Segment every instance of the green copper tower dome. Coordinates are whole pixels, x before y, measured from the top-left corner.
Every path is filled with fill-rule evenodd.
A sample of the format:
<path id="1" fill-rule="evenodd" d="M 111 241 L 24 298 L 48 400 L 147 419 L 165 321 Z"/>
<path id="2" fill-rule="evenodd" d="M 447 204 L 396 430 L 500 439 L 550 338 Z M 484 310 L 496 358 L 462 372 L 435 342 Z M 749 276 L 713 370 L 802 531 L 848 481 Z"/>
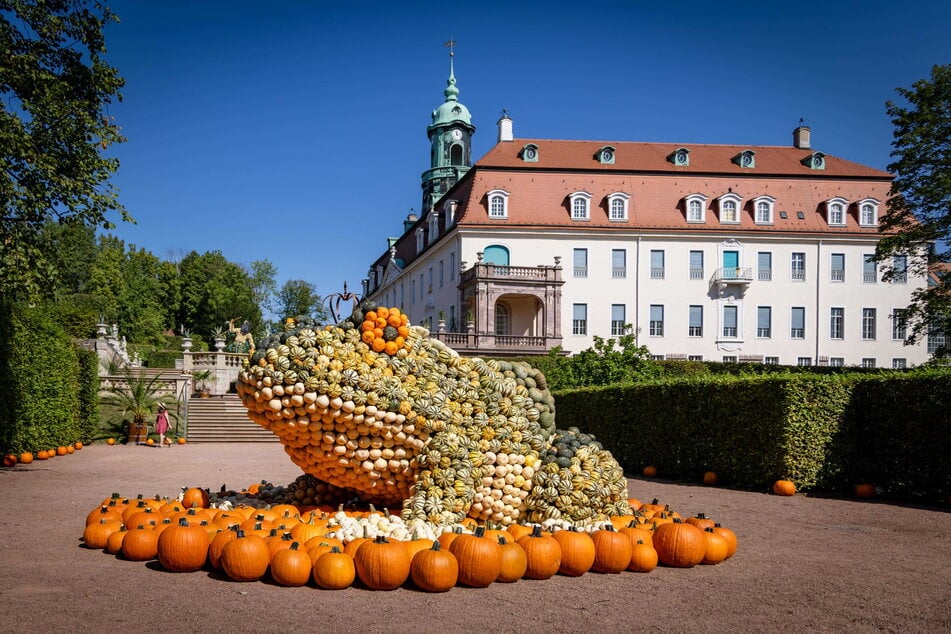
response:
<path id="1" fill-rule="evenodd" d="M 427 134 L 431 143 L 431 159 L 430 168 L 422 174 L 422 186 L 423 192 L 422 209 L 424 213 L 435 205 L 440 198 L 471 168 L 471 139 L 475 130 L 468 108 L 458 100 L 459 91 L 454 74 L 454 42 L 450 40 L 446 45 L 450 47 L 450 70 L 446 88 L 444 90 L 445 101 L 432 112 L 432 122 L 427 128 Z"/>

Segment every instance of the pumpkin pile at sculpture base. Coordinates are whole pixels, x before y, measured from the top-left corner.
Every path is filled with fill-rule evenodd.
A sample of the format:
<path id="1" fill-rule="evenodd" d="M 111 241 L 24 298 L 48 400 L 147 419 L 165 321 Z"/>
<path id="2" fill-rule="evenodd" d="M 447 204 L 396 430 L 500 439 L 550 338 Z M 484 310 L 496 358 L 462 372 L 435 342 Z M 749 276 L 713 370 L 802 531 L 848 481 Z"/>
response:
<path id="1" fill-rule="evenodd" d="M 421 590 L 444 591 L 458 584 L 481 588 L 493 583 L 595 572 L 650 571 L 659 563 L 679 567 L 719 563 L 734 554 L 735 534 L 701 515 L 684 519 L 669 507 L 629 499 L 622 468 L 595 438 L 576 429 L 556 430 L 554 400 L 541 373 L 527 364 L 462 357 L 418 327 L 411 327 L 400 310 L 364 303 L 339 325 L 320 326 L 308 320 L 288 320 L 282 332 L 261 342 L 240 371 L 237 390 L 253 421 L 277 434 L 290 458 L 306 473 L 285 487 L 255 485 L 244 492 L 222 491 L 213 497 L 198 487 L 186 490 L 179 500 L 109 497 L 87 517 L 85 544 L 134 560 L 157 558 L 168 571 L 191 571 L 209 565 L 236 581 L 253 581 L 267 574 L 279 585 L 302 585 L 311 580 L 322 588 L 347 588 L 357 579 L 372 589 L 395 589 L 411 579 Z M 374 506 L 400 508 L 399 515 L 374 510 Z M 363 511 L 347 510 L 358 503 Z"/>

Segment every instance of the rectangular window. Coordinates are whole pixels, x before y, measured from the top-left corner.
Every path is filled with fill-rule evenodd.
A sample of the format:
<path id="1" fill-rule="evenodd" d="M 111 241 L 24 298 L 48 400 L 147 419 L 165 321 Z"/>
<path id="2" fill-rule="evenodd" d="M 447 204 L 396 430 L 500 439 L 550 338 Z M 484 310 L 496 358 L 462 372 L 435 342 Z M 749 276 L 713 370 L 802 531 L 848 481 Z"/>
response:
<path id="1" fill-rule="evenodd" d="M 688 336 L 693 337 L 703 337 L 703 305 L 689 305 L 689 317 Z"/>
<path id="2" fill-rule="evenodd" d="M 651 279 L 663 279 L 665 276 L 665 265 L 664 250 L 650 250 L 650 275 Z"/>
<path id="3" fill-rule="evenodd" d="M 772 278 L 772 256 L 771 252 L 759 252 L 757 260 L 758 268 L 758 280 L 763 281 L 770 281 Z"/>
<path id="4" fill-rule="evenodd" d="M 861 367 L 866 368 L 876 368 L 876 358 L 862 358 Z"/>
<path id="5" fill-rule="evenodd" d="M 779 357 L 773 356 L 766 356 L 764 359 L 764 364 L 769 365 L 779 365 Z"/>
<path id="6" fill-rule="evenodd" d="M 456 264 L 455 251 L 451 252 L 450 251 L 449 270 L 449 277 L 450 281 L 455 281 Z"/>
<path id="7" fill-rule="evenodd" d="M 934 354 L 939 350 L 944 348 L 947 340 L 945 330 L 941 327 L 939 323 L 936 322 L 929 325 L 927 337 L 927 350 L 928 354 Z"/>
<path id="8" fill-rule="evenodd" d="M 874 259 L 874 255 L 870 254 L 864 255 L 863 268 L 863 283 L 877 283 L 877 264 Z"/>
<path id="9" fill-rule="evenodd" d="M 737 363 L 738 358 L 734 355 L 726 355 L 722 357 L 723 363 Z"/>
<path id="10" fill-rule="evenodd" d="M 664 332 L 664 305 L 650 305 L 650 310 L 649 333 L 652 336 L 663 336 Z"/>
<path id="11" fill-rule="evenodd" d="M 905 369 L 907 366 L 907 362 L 905 358 L 892 358 L 892 369 Z"/>
<path id="12" fill-rule="evenodd" d="M 573 316 L 572 333 L 575 335 L 587 335 L 587 304 L 573 304 Z"/>
<path id="13" fill-rule="evenodd" d="M 687 360 L 690 361 L 702 362 L 704 360 L 703 359 L 702 355 L 688 355 Z"/>
<path id="14" fill-rule="evenodd" d="M 704 279 L 704 272 L 703 251 L 691 250 L 689 253 L 689 275 L 690 279 Z"/>
<path id="15" fill-rule="evenodd" d="M 830 339 L 844 339 L 844 307 L 832 307 L 830 310 Z"/>
<path id="16" fill-rule="evenodd" d="M 905 313 L 904 309 L 893 309 L 892 318 L 892 340 L 905 340 L 907 336 L 907 327 Z"/>
<path id="17" fill-rule="evenodd" d="M 798 357 L 797 360 L 797 365 L 800 366 L 811 366 L 812 364 L 812 358 L 810 357 Z"/>
<path id="18" fill-rule="evenodd" d="M 728 306 L 723 307 L 723 327 L 722 336 L 725 338 L 736 338 L 738 334 L 738 306 Z"/>
<path id="19" fill-rule="evenodd" d="M 622 249 L 612 249 L 612 278 L 618 279 L 622 278 L 626 278 L 626 250 Z"/>
<path id="20" fill-rule="evenodd" d="M 581 248 L 577 248 L 573 250 L 573 276 L 576 278 L 586 278 L 588 274 L 588 254 L 587 249 Z"/>
<path id="21" fill-rule="evenodd" d="M 907 256 L 903 255 L 894 255 L 892 265 L 893 271 L 891 279 L 891 283 L 900 283 L 902 284 L 907 283 Z"/>
<path id="22" fill-rule="evenodd" d="M 441 259 L 439 262 L 439 286 L 441 289 L 444 285 L 444 260 Z"/>
<path id="23" fill-rule="evenodd" d="M 429 267 L 428 270 L 428 292 L 432 293 L 434 274 L 433 267 Z"/>
<path id="24" fill-rule="evenodd" d="M 401 282 L 400 287 L 400 299 L 399 304 L 401 309 L 405 304 L 405 287 L 404 283 Z"/>
<path id="25" fill-rule="evenodd" d="M 762 338 L 771 338 L 771 307 L 767 306 L 759 306 L 757 309 L 757 337 Z"/>
<path id="26" fill-rule="evenodd" d="M 862 340 L 876 340 L 876 308 L 862 308 Z"/>
<path id="27" fill-rule="evenodd" d="M 795 252 L 791 254 L 791 279 L 797 281 L 805 281 L 805 266 L 806 254 L 803 252 Z"/>
<path id="28" fill-rule="evenodd" d="M 791 316 L 790 337 L 794 339 L 803 339 L 805 336 L 805 331 L 804 327 L 805 323 L 805 307 L 791 307 Z"/>
<path id="29" fill-rule="evenodd" d="M 415 279 L 411 279 L 411 303 L 415 305 L 416 287 L 416 283 Z"/>
<path id="30" fill-rule="evenodd" d="M 844 367 L 844 358 L 840 357 L 830 357 L 830 367 Z"/>
<path id="31" fill-rule="evenodd" d="M 834 282 L 843 282 L 845 275 L 845 254 L 837 253 L 833 253 L 831 256 L 831 262 L 830 279 Z"/>
<path id="32" fill-rule="evenodd" d="M 624 327 L 626 319 L 625 313 L 627 308 L 622 304 L 612 304 L 611 311 L 611 336 L 620 336 L 624 334 Z"/>
<path id="33" fill-rule="evenodd" d="M 424 295 L 424 277 L 422 273 L 420 273 L 419 276 L 418 280 L 419 294 L 419 298 L 422 299 Z"/>

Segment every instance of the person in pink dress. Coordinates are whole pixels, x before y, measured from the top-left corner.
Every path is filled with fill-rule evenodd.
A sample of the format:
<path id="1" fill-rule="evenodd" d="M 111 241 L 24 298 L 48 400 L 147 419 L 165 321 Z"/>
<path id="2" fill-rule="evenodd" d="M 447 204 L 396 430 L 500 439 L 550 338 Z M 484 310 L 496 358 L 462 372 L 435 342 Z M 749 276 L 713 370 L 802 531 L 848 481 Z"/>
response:
<path id="1" fill-rule="evenodd" d="M 156 431 L 159 435 L 160 439 L 160 447 L 171 447 L 171 441 L 166 439 L 165 435 L 169 428 L 169 423 L 167 409 L 164 404 L 159 404 L 159 408 L 156 421 Z"/>

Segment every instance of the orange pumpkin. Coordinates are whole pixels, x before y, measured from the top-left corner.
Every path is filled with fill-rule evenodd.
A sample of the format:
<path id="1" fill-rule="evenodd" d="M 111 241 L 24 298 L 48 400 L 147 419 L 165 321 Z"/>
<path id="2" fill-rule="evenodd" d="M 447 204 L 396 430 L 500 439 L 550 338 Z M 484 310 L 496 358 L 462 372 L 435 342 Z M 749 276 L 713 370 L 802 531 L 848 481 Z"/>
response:
<path id="1" fill-rule="evenodd" d="M 444 592 L 450 590 L 457 582 L 459 575 L 459 567 L 457 559 L 451 552 L 441 549 L 439 542 L 435 541 L 430 549 L 422 550 L 415 554 L 411 562 L 410 572 L 412 580 L 419 588 L 431 592 Z"/>
<path id="2" fill-rule="evenodd" d="M 595 559 L 591 568 L 595 572 L 615 574 L 627 569 L 631 560 L 633 547 L 629 537 L 614 530 L 612 524 L 606 524 L 604 529 L 594 531 L 591 536 L 595 547 Z"/>
<path id="3" fill-rule="evenodd" d="M 854 485 L 854 490 L 856 497 L 860 498 L 865 499 L 871 498 L 875 496 L 875 487 L 873 484 L 865 483 L 862 483 Z"/>
<path id="4" fill-rule="evenodd" d="M 32 452 L 26 452 L 21 453 L 18 457 L 19 462 L 23 464 L 29 464 L 33 462 L 34 456 Z"/>
<path id="5" fill-rule="evenodd" d="M 561 546 L 551 535 L 544 535 L 540 525 L 536 525 L 531 534 L 519 538 L 517 542 L 525 552 L 527 560 L 527 567 L 524 577 L 531 579 L 548 579 L 558 572 L 561 566 L 562 556 Z"/>
<path id="6" fill-rule="evenodd" d="M 118 521 L 102 519 L 85 527 L 83 534 L 83 540 L 88 548 L 102 549 L 105 548 L 109 537 L 112 533 L 118 531 L 122 527 L 122 523 Z"/>
<path id="7" fill-rule="evenodd" d="M 514 541 L 509 541 L 503 536 L 497 539 L 502 551 L 500 572 L 496 581 L 502 583 L 509 583 L 514 582 L 520 579 L 524 576 L 527 569 L 527 558 L 524 550 L 519 544 Z"/>
<path id="8" fill-rule="evenodd" d="M 318 557 L 313 566 L 313 577 L 318 586 L 325 589 L 344 589 L 352 585 L 356 577 L 355 563 L 352 558 L 341 551 L 338 547 L 334 546 L 331 550 Z"/>
<path id="9" fill-rule="evenodd" d="M 475 533 L 458 535 L 449 545 L 449 551 L 456 557 L 459 567 L 459 583 L 471 587 L 486 587 L 497 579 L 501 571 L 501 546 L 496 542 L 484 537 L 484 527 L 478 527 Z"/>
<path id="10" fill-rule="evenodd" d="M 714 520 L 707 518 L 704 513 L 698 513 L 696 516 L 685 519 L 685 523 L 691 524 L 702 530 L 706 530 L 708 528 L 712 528 L 715 524 Z"/>
<path id="11" fill-rule="evenodd" d="M 207 559 L 210 540 L 205 529 L 197 525 L 190 525 L 186 518 L 180 518 L 178 525 L 172 524 L 163 529 L 158 539 L 158 558 L 163 567 L 173 572 L 192 572 L 201 568 Z"/>
<path id="12" fill-rule="evenodd" d="M 230 579 L 241 582 L 257 580 L 264 576 L 270 562 L 270 555 L 266 541 L 262 537 L 255 535 L 247 535 L 239 529 L 236 538 L 227 542 L 223 547 L 219 563 L 221 568 Z"/>
<path id="13" fill-rule="evenodd" d="M 796 486 L 791 480 L 777 480 L 773 485 L 773 491 L 776 495 L 783 496 L 793 496 L 796 492 Z"/>
<path id="14" fill-rule="evenodd" d="M 726 559 L 732 557 L 736 552 L 738 544 L 737 537 L 731 529 L 723 527 L 718 522 L 713 526 L 713 531 L 718 534 L 726 540 L 728 548 Z"/>
<path id="15" fill-rule="evenodd" d="M 718 476 L 716 472 L 712 471 L 706 471 L 703 476 L 703 483 L 707 485 L 713 485 L 717 484 L 718 480 Z"/>
<path id="16" fill-rule="evenodd" d="M 704 536 L 706 540 L 705 553 L 703 558 L 700 563 L 710 565 L 718 564 L 727 558 L 728 549 L 728 545 L 725 539 L 720 535 L 716 533 L 712 527 L 707 527 L 704 532 Z"/>
<path id="17" fill-rule="evenodd" d="M 3 461 L 5 467 L 12 467 L 16 465 L 18 461 L 18 456 L 14 454 L 6 454 Z"/>
<path id="18" fill-rule="evenodd" d="M 307 553 L 300 549 L 300 543 L 294 540 L 289 547 L 274 554 L 270 564 L 271 576 L 276 583 L 282 586 L 293 587 L 303 586 L 311 577 L 313 565 Z"/>
<path id="19" fill-rule="evenodd" d="M 648 465 L 643 470 L 643 475 L 646 477 L 656 477 L 658 472 L 656 467 L 652 465 Z"/>
<path id="20" fill-rule="evenodd" d="M 157 556 L 158 542 L 159 535 L 150 527 L 139 526 L 127 532 L 122 542 L 122 552 L 123 556 L 132 561 L 147 561 L 153 559 Z"/>
<path id="21" fill-rule="evenodd" d="M 183 493 L 182 504 L 187 510 L 194 507 L 207 508 L 209 501 L 209 491 L 207 490 L 196 487 L 187 488 Z"/>
<path id="22" fill-rule="evenodd" d="M 704 558 L 706 546 L 706 541 L 703 531 L 696 527 L 678 520 L 660 525 L 655 528 L 653 539 L 653 545 L 658 554 L 659 561 L 666 565 L 676 567 L 691 567 L 700 563 Z"/>
<path id="23" fill-rule="evenodd" d="M 354 562 L 357 574 L 363 583 L 372 589 L 385 590 L 392 590 L 403 584 L 409 577 L 411 563 L 405 548 L 399 543 L 391 542 L 381 535 L 374 540 L 363 543 L 358 549 L 354 558 Z"/>
<path id="24" fill-rule="evenodd" d="M 581 576 L 590 570 L 595 560 L 595 544 L 588 534 L 572 527 L 567 530 L 557 531 L 551 536 L 559 545 L 561 549 L 561 563 L 557 573 L 567 576 Z"/>
<path id="25" fill-rule="evenodd" d="M 658 554 L 651 544 L 646 543 L 642 540 L 638 540 L 633 546 L 631 562 L 627 569 L 636 572 L 649 572 L 656 568 L 658 561 Z"/>

